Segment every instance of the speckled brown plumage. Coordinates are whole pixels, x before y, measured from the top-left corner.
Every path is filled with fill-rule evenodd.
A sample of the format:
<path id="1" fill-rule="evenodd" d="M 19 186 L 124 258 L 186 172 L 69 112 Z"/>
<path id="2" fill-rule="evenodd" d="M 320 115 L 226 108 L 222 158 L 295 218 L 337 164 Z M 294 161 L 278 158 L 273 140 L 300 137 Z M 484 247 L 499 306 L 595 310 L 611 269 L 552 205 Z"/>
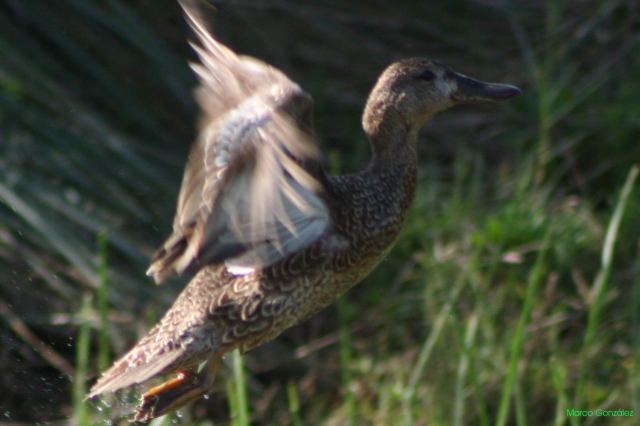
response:
<path id="1" fill-rule="evenodd" d="M 137 345 L 105 372 L 92 389 L 89 397 L 116 390 L 180 370 L 186 373 L 146 393 L 136 413 L 136 420 L 147 421 L 179 407 L 209 392 L 220 357 L 236 347 L 245 352 L 276 337 L 285 329 L 317 313 L 366 276 L 389 251 L 399 233 L 414 195 L 416 180 L 416 143 L 418 130 L 429 117 L 460 102 L 509 99 L 520 92 L 513 86 L 480 82 L 457 73 L 437 61 L 420 58 L 398 61 L 387 68 L 370 94 L 363 117 L 363 127 L 370 140 L 374 157 L 362 172 L 345 176 L 329 176 L 321 169 L 311 131 L 311 101 L 309 96 L 279 71 L 252 58 L 238 56 L 211 37 L 192 0 L 180 2 L 201 44 L 197 49 L 203 64 L 193 66 L 202 83 L 196 95 L 204 113 L 199 137 L 191 153 L 179 199 L 173 233 L 153 259 L 149 272 L 158 282 L 173 274 L 188 271 L 196 274 L 163 318 Z M 199 376 L 195 373 L 198 364 L 209 360 L 208 366 Z"/>

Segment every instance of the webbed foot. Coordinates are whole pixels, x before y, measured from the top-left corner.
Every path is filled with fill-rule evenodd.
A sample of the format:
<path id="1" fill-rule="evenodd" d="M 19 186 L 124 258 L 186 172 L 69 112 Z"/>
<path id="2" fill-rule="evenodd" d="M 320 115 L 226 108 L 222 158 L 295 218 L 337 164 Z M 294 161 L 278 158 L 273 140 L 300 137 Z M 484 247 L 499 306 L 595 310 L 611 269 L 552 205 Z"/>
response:
<path id="1" fill-rule="evenodd" d="M 132 422 L 137 422 L 146 423 L 156 418 L 178 409 L 196 400 L 205 395 L 209 394 L 212 390 L 214 378 L 219 366 L 219 358 L 210 360 L 201 373 L 197 374 L 188 370 L 180 370 L 176 377 L 150 389 L 142 397 L 140 403 L 136 409 Z"/>

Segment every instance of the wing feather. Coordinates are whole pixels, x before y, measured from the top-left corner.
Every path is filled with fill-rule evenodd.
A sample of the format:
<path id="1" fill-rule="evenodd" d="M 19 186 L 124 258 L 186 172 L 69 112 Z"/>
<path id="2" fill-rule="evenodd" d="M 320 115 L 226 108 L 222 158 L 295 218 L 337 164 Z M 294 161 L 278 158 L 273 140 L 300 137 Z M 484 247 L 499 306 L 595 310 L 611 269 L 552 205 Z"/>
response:
<path id="1" fill-rule="evenodd" d="M 188 21 L 200 43 L 192 44 L 200 59 L 200 63 L 191 65 L 201 84 L 194 94 L 203 114 L 200 131 L 189 158 L 180 193 L 172 234 L 154 257 L 147 273 L 160 282 L 170 275 L 196 269 L 207 264 L 225 262 L 232 272 L 245 273 L 257 268 L 270 265 L 316 241 L 329 225 L 330 220 L 318 174 L 318 152 L 311 133 L 312 126 L 310 115 L 312 100 L 301 88 L 278 70 L 254 58 L 237 55 L 212 37 L 193 1 L 180 0 Z"/>

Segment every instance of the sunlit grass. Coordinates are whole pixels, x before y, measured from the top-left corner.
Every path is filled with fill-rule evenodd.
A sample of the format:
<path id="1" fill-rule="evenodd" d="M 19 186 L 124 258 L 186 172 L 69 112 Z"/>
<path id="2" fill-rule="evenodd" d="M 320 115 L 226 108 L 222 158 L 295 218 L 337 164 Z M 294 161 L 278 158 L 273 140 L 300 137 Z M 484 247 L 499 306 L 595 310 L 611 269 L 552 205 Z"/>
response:
<path id="1" fill-rule="evenodd" d="M 228 391 L 232 426 L 248 426 L 250 423 L 250 416 L 245 375 L 244 370 L 244 365 L 242 355 L 237 348 L 231 355 L 233 376 L 233 380 L 228 387 Z"/>

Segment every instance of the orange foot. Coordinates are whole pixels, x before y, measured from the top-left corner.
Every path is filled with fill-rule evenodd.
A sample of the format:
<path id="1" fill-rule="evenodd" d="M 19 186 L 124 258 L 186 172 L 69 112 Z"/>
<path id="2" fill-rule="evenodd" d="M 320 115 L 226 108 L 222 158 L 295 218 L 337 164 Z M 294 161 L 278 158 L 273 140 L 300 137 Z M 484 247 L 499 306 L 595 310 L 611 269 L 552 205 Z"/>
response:
<path id="1" fill-rule="evenodd" d="M 141 401 L 136 410 L 133 421 L 145 423 L 188 404 L 211 392 L 214 377 L 219 365 L 219 360 L 210 360 L 206 368 L 199 374 L 186 370 L 179 370 L 176 377 L 152 388 L 142 396 Z"/>

